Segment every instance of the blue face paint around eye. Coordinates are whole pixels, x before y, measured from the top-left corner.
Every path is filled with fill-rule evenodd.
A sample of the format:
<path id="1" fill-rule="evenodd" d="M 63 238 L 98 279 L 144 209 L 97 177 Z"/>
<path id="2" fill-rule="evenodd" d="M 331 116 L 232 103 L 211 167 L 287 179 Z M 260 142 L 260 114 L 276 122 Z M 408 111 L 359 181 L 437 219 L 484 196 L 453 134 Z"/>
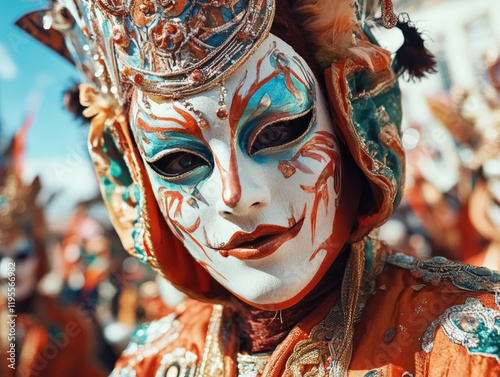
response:
<path id="1" fill-rule="evenodd" d="M 308 87 L 304 82 L 300 81 L 292 75 L 286 75 L 280 74 L 275 77 L 256 91 L 251 98 L 240 122 L 239 131 L 237 136 L 239 147 L 244 151 L 251 155 L 251 145 L 252 141 L 250 137 L 254 134 L 257 128 L 282 121 L 296 118 L 313 107 L 314 103 L 314 97 L 312 94 L 312 84 Z"/>
<path id="2" fill-rule="evenodd" d="M 194 135 L 187 135 L 182 132 L 189 128 L 189 119 L 181 120 L 170 117 L 167 122 L 164 117 L 160 119 L 151 117 L 142 109 L 138 109 L 132 125 L 137 131 L 137 137 L 144 154 L 145 161 L 154 172 L 159 175 L 160 181 L 166 181 L 174 185 L 193 185 L 205 178 L 209 175 L 213 167 L 213 158 L 207 146 Z"/>
<path id="3" fill-rule="evenodd" d="M 211 154 L 206 147 L 195 140 L 186 140 L 189 138 L 181 137 L 180 139 L 170 138 L 168 144 L 152 137 L 151 143 L 156 145 L 157 153 L 150 159 L 146 157 L 146 161 L 152 170 L 156 172 L 160 179 L 178 185 L 193 185 L 209 176 L 213 169 L 213 162 Z"/>

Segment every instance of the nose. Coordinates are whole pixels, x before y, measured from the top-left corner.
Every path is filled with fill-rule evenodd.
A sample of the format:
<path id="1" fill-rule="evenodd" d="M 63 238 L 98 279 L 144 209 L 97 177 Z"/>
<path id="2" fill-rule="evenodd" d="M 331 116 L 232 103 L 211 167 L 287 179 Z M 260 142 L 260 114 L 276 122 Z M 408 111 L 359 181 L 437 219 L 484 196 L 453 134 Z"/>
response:
<path id="1" fill-rule="evenodd" d="M 252 201 L 254 200 L 247 201 L 246 198 L 242 198 L 237 205 L 231 208 L 225 205 L 221 205 L 218 210 L 219 215 L 225 218 L 236 217 L 244 217 L 256 212 L 261 208 L 265 206 L 263 202 L 258 200 Z"/>
<path id="2" fill-rule="evenodd" d="M 232 217 L 243 217 L 252 215 L 268 205 L 270 201 L 270 191 L 261 174 L 259 174 L 259 169 L 251 163 L 243 163 L 239 161 L 238 169 L 224 179 L 222 179 L 222 186 L 221 195 L 217 203 L 217 210 L 220 216 L 227 218 Z"/>

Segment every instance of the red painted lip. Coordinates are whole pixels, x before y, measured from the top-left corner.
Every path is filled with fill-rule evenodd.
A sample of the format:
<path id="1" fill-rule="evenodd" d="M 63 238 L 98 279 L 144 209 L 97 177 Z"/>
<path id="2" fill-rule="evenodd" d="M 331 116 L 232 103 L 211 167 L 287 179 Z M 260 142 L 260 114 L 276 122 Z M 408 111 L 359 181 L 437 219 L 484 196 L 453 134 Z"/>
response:
<path id="1" fill-rule="evenodd" d="M 231 238 L 228 243 L 215 249 L 224 257 L 232 256 L 241 260 L 255 260 L 264 258 L 274 253 L 282 244 L 296 236 L 301 229 L 304 222 L 304 218 L 302 218 L 289 228 L 275 225 L 259 225 L 254 232 L 250 233 L 240 232 L 235 233 Z"/>

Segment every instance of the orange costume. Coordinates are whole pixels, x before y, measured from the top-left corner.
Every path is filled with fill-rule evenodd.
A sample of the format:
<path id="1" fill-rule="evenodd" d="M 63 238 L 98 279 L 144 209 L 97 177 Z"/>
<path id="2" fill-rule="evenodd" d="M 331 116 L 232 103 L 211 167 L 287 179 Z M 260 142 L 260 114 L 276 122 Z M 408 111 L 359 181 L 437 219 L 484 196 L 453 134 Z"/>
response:
<path id="1" fill-rule="evenodd" d="M 499 288 L 500 275 L 487 270 L 449 262 L 439 257 L 423 262 L 404 255 L 390 255 L 383 245 L 378 245 L 378 256 L 371 266 L 365 269 L 360 300 L 356 312 L 352 357 L 347 376 L 496 376 L 500 374 L 500 340 L 498 333 L 500 315 L 494 295 L 483 292 Z M 277 327 L 288 328 L 288 332 L 275 342 L 276 348 L 266 354 L 251 356 L 238 353 L 238 342 L 242 342 L 242 334 L 236 325 L 241 312 L 249 311 L 249 307 L 235 308 L 201 303 L 193 300 L 181 304 L 175 313 L 138 329 L 131 342 L 122 355 L 112 376 L 168 375 L 170 369 L 178 370 L 180 374 L 170 373 L 174 376 L 304 376 L 308 372 L 313 376 L 327 376 L 332 359 L 328 345 L 332 338 L 340 341 L 345 335 L 341 323 L 341 303 L 339 299 L 341 276 L 337 274 L 328 284 L 332 292 L 326 292 L 308 308 L 306 313 L 294 327 L 286 321 L 293 318 L 293 307 L 278 313 L 268 313 L 263 323 Z M 259 326 L 262 338 L 276 335 Z M 333 265 L 334 269 L 342 270 L 342 266 Z"/>
<path id="2" fill-rule="evenodd" d="M 93 358 L 93 347 L 90 330 L 91 319 L 88 314 L 76 307 L 63 307 L 58 301 L 57 294 L 49 294 L 37 284 L 49 271 L 49 261 L 44 242 L 46 234 L 43 209 L 36 201 L 40 188 L 40 181 L 37 177 L 31 185 L 24 184 L 20 178 L 21 169 L 19 152 L 23 143 L 23 136 L 20 132 L 15 138 L 5 154 L 0 155 L 0 286 L 0 347 L 1 355 L 0 369 L 2 377 L 83 376 L 101 377 L 105 375 Z"/>
<path id="3" fill-rule="evenodd" d="M 500 274 L 488 270 L 451 263 L 439 257 L 425 262 L 391 252 L 372 232 L 389 218 L 401 198 L 404 182 L 404 154 L 399 133 L 401 113 L 397 75 L 407 73 L 420 78 L 435 63 L 410 23 L 394 14 L 391 1 L 382 0 L 382 24 L 386 27 L 398 26 L 405 34 L 405 42 L 392 61 L 390 52 L 378 46 L 366 21 L 377 8 L 375 3 L 349 0 L 244 0 L 230 1 L 82 0 L 73 2 L 56 2 L 50 11 L 43 13 L 46 29 L 65 38 L 87 83 L 81 85 L 80 101 L 91 119 L 89 147 L 110 217 L 127 251 L 150 265 L 189 297 L 171 314 L 138 328 L 111 376 L 232 376 L 237 377 L 305 376 L 488 376 L 500 373 L 498 332 L 500 313 L 495 293 L 499 291 Z M 42 15 L 32 14 L 19 23 L 34 34 Z"/>
<path id="4" fill-rule="evenodd" d="M 2 344 L 2 352 L 1 375 L 6 377 L 65 376 L 97 377 L 106 375 L 91 357 L 94 345 L 91 340 L 91 333 L 90 318 L 76 308 L 62 308 L 55 298 L 38 295 L 32 298 L 36 312 L 28 312 L 20 313 L 15 317 L 16 341 Z M 6 334 L 9 329 L 5 327 L 12 318 L 8 313 L 6 304 L 0 311 L 3 327 L 2 334 Z M 12 345 L 17 352 L 11 360 L 8 359 Z M 3 337 L 2 341 L 9 340 Z"/>

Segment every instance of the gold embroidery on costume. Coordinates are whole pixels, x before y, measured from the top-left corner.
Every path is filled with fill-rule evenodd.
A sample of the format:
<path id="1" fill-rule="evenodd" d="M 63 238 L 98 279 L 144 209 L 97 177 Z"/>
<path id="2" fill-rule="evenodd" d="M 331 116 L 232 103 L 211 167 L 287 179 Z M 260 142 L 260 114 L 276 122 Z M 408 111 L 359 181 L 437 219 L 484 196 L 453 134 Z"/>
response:
<path id="1" fill-rule="evenodd" d="M 183 348 L 177 348 L 172 352 L 163 356 L 161 360 L 161 364 L 160 368 L 156 371 L 155 377 L 194 377 L 196 370 L 196 365 L 197 357 L 194 353 L 187 351 Z"/>
<path id="2" fill-rule="evenodd" d="M 461 305 L 456 305 L 449 308 L 438 318 L 430 324 L 422 338 L 422 348 L 427 354 L 433 349 L 435 334 L 439 326 L 450 341 L 465 346 L 470 354 L 476 354 L 495 358 L 500 362 L 500 312 L 486 307 L 477 298 L 467 298 L 465 304 Z"/>
<path id="3" fill-rule="evenodd" d="M 414 257 L 400 253 L 396 253 L 387 258 L 387 262 L 396 266 L 409 270 L 414 278 L 418 278 L 428 283 L 436 285 L 442 281 L 449 281 L 458 288 L 470 291 L 476 291 L 496 292 L 500 291 L 500 273 L 484 267 L 476 267 L 469 265 L 450 261 L 443 257 L 438 256 L 425 260 L 419 260 Z"/>
<path id="4" fill-rule="evenodd" d="M 259 377 L 263 374 L 264 369 L 268 362 L 270 357 L 269 355 L 250 355 L 238 354 L 237 358 L 238 366 L 238 377 Z"/>
<path id="5" fill-rule="evenodd" d="M 143 360 L 158 354 L 162 350 L 177 339 L 182 328 L 182 324 L 174 318 L 177 314 L 173 313 L 159 320 L 151 322 L 150 324 L 145 324 L 138 328 L 132 337 L 130 342 L 126 349 L 123 351 L 122 355 L 130 358 L 127 365 L 121 368 L 116 368 L 111 375 L 111 377 L 136 377 L 136 372 L 135 367 L 139 365 Z M 189 357 L 185 356 L 186 360 Z"/>
<path id="6" fill-rule="evenodd" d="M 222 352 L 219 340 L 219 335 L 221 327 L 223 309 L 223 305 L 214 305 L 207 332 L 203 354 L 200 368 L 196 376 L 201 377 L 209 376 L 212 377 L 224 377 L 224 369 L 223 352 Z"/>
<path id="7" fill-rule="evenodd" d="M 342 296 L 329 313 L 326 318 L 312 329 L 308 338 L 297 343 L 286 364 L 286 370 L 291 376 L 300 377 L 344 376 L 350 362 L 352 350 L 352 340 L 354 332 L 354 323 L 358 321 L 370 293 L 373 289 L 374 279 L 381 273 L 388 250 L 388 246 L 382 242 L 376 245 L 377 250 L 373 252 L 374 258 L 371 270 L 363 275 L 363 266 L 366 247 L 371 247 L 372 239 L 368 238 L 353 245 L 350 257 L 342 284 Z M 304 366 L 310 366 L 310 370 L 304 373 Z M 330 366 L 325 367 L 330 359 Z M 360 295 L 353 294 L 358 291 Z"/>

